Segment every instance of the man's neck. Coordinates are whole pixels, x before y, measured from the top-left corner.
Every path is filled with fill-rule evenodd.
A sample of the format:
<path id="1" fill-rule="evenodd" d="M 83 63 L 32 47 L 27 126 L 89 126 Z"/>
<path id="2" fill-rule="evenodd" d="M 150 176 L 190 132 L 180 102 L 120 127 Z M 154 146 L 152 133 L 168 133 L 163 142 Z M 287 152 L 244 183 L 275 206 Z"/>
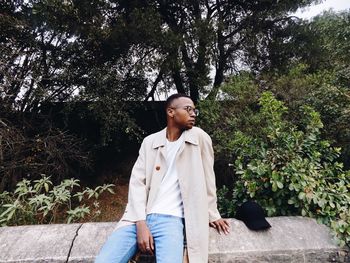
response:
<path id="1" fill-rule="evenodd" d="M 181 135 L 183 131 L 183 130 L 180 129 L 175 127 L 171 127 L 167 126 L 166 135 L 166 137 L 170 142 L 178 140 Z"/>

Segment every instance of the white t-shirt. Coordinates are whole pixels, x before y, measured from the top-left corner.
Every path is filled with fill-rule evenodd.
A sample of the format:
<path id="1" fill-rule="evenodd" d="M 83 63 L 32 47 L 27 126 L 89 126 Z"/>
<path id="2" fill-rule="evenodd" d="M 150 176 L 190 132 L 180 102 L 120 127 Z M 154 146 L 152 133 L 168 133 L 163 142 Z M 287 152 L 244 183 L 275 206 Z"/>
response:
<path id="1" fill-rule="evenodd" d="M 177 141 L 171 142 L 167 140 L 166 143 L 166 160 L 168 169 L 162 181 L 153 206 L 148 214 L 155 213 L 171 215 L 179 217 L 184 217 L 183 204 L 178 179 L 178 174 L 176 169 L 175 160 L 176 155 L 179 149 L 183 142 L 183 136 L 181 135 Z"/>

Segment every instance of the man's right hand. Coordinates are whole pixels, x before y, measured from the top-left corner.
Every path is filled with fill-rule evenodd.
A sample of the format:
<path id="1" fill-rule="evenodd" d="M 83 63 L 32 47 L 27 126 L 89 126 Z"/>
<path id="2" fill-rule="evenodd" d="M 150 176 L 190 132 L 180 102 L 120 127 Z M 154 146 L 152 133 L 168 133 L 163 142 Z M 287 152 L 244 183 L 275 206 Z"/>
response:
<path id="1" fill-rule="evenodd" d="M 144 253 L 147 253 L 153 255 L 154 253 L 154 246 L 153 237 L 145 221 L 143 220 L 136 222 L 137 234 L 137 241 L 139 249 Z"/>

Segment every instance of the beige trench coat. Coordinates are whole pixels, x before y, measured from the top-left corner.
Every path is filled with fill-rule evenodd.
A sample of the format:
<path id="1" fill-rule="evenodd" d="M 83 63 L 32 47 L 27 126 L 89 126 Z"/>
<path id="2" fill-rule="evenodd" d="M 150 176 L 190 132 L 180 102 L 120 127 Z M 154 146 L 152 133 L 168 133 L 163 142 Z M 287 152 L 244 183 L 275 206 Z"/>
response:
<path id="1" fill-rule="evenodd" d="M 208 262 L 208 253 L 209 223 L 221 218 L 217 208 L 217 203 L 215 177 L 213 166 L 214 159 L 213 154 L 212 144 L 210 136 L 197 126 L 183 132 L 184 141 L 179 150 L 176 157 L 176 163 L 179 179 L 179 183 L 183 201 L 188 254 L 190 263 L 204 263 Z M 148 212 L 151 209 L 161 182 L 167 170 L 167 166 L 165 158 L 166 154 L 166 128 L 158 132 L 153 134 L 145 138 L 140 148 L 138 158 L 132 170 L 129 186 L 128 202 L 123 216 L 117 225 L 116 229 L 126 225 L 132 224 L 136 221 L 141 220 L 145 220 Z"/>

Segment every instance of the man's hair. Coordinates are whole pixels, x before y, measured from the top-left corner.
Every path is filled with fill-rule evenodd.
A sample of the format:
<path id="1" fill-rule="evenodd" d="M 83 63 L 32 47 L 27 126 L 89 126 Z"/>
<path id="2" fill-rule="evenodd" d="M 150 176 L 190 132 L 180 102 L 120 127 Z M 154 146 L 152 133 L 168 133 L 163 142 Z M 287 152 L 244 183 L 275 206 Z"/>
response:
<path id="1" fill-rule="evenodd" d="M 168 97 L 165 104 L 165 111 L 169 106 L 170 108 L 170 106 L 174 100 L 175 100 L 182 97 L 191 99 L 191 97 L 185 94 L 181 93 L 176 93 L 178 94 L 174 94 Z"/>

